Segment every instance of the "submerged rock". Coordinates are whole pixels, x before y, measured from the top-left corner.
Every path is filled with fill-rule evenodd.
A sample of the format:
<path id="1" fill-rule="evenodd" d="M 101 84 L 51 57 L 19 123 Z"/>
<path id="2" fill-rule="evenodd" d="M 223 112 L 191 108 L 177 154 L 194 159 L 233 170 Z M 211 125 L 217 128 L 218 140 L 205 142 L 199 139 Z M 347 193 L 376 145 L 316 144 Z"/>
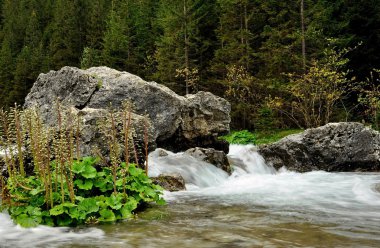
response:
<path id="1" fill-rule="evenodd" d="M 321 127 L 309 129 L 301 133 L 288 136 L 275 143 L 260 147 L 259 152 L 265 159 L 267 163 L 277 169 L 284 166 L 288 169 L 293 171 L 304 172 L 315 170 L 334 171 L 344 172 L 345 171 L 380 171 L 380 133 L 360 123 L 331 123 Z"/>
<path id="2" fill-rule="evenodd" d="M 229 132 L 230 114 L 230 104 L 224 99 L 207 92 L 200 92 L 194 95 L 180 96 L 165 86 L 152 82 L 148 82 L 135 75 L 126 72 L 122 72 L 106 67 L 96 67 L 85 70 L 72 67 L 65 67 L 58 71 L 51 71 L 46 74 L 40 74 L 31 91 L 26 98 L 24 107 L 28 108 L 35 106 L 41 109 L 41 114 L 44 121 L 51 125 L 55 125 L 57 121 L 54 105 L 57 99 L 64 105 L 69 106 L 83 115 L 86 134 L 83 141 L 83 155 L 87 155 L 93 145 L 98 144 L 99 134 L 95 126 L 96 120 L 105 116 L 111 103 L 113 108 L 119 108 L 126 99 L 134 104 L 134 120 L 140 120 L 142 115 L 148 114 L 152 124 L 151 133 L 151 142 L 161 147 L 175 151 L 182 151 L 195 146 L 210 147 L 228 151 L 228 144 L 218 140 L 218 136 Z M 142 126 L 137 122 L 134 127 Z"/>
<path id="3" fill-rule="evenodd" d="M 187 150 L 185 153 L 202 161 L 204 161 L 214 165 L 218 168 L 219 168 L 225 171 L 230 174 L 231 174 L 231 167 L 228 159 L 226 154 L 222 151 L 219 151 L 212 148 L 205 148 L 195 147 L 197 148 L 192 148 Z"/>
<path id="4" fill-rule="evenodd" d="M 154 183 L 161 186 L 162 187 L 166 190 L 173 192 L 176 191 L 186 190 L 184 178 L 179 174 L 177 173 L 173 173 L 169 174 L 161 174 L 157 177 L 153 177 L 151 178 L 153 182 Z"/>

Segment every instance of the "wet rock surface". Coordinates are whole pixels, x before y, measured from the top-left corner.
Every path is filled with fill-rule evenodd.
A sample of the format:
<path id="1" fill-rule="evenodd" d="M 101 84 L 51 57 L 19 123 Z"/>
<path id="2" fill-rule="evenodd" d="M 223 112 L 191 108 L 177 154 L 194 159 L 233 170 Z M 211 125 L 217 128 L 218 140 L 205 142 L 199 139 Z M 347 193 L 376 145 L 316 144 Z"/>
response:
<path id="1" fill-rule="evenodd" d="M 186 151 L 185 153 L 202 161 L 204 161 L 214 165 L 230 174 L 231 174 L 231 167 L 228 159 L 226 155 L 223 151 L 219 151 L 212 148 L 203 148 L 195 147 L 197 148 L 192 148 Z"/>
<path id="2" fill-rule="evenodd" d="M 380 133 L 360 123 L 331 123 L 321 127 L 309 129 L 302 133 L 288 136 L 277 142 L 272 144 L 261 146 L 259 152 L 265 159 L 267 163 L 277 169 L 285 167 L 289 170 L 303 172 L 318 170 L 341 172 L 358 171 L 380 171 Z"/>
<path id="3" fill-rule="evenodd" d="M 161 174 L 157 177 L 153 177 L 151 178 L 153 182 L 154 183 L 159 185 L 166 190 L 173 192 L 176 191 L 186 190 L 184 178 L 179 174 L 177 173 L 172 173 L 170 174 Z"/>

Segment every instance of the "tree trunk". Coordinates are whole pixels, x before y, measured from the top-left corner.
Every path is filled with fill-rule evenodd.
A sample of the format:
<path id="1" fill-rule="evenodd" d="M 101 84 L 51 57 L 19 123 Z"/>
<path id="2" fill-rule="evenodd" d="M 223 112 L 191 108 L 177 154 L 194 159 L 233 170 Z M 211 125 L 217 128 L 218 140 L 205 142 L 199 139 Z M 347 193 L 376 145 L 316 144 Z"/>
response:
<path id="1" fill-rule="evenodd" d="M 300 12 L 301 18 L 301 33 L 302 51 L 303 68 L 305 71 L 306 67 L 306 50 L 305 33 L 305 28 L 304 11 L 304 0 L 301 0 Z"/>
<path id="2" fill-rule="evenodd" d="M 247 7 L 247 3 L 245 3 L 244 6 L 244 13 L 245 35 L 245 40 L 246 56 L 246 69 L 248 72 L 249 68 L 249 47 L 248 30 L 248 22 Z"/>
<path id="3" fill-rule="evenodd" d="M 187 24 L 187 0 L 185 0 L 183 1 L 184 7 L 184 39 L 185 45 L 184 43 L 185 57 L 185 76 L 186 90 L 186 94 L 189 94 L 189 75 L 190 71 L 189 64 L 189 53 L 188 43 Z"/>

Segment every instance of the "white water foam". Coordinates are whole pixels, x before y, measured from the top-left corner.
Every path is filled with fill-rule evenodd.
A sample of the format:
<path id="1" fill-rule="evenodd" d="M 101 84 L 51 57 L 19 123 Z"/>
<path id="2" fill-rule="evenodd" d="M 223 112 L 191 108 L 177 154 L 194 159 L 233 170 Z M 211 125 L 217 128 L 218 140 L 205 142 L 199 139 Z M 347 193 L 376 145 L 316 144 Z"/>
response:
<path id="1" fill-rule="evenodd" d="M 271 213 L 282 215 L 293 216 L 298 218 L 337 224 L 341 224 L 343 229 L 346 228 L 360 232 L 363 225 L 367 228 L 372 226 L 374 234 L 371 239 L 380 239 L 380 193 L 374 186 L 380 184 L 380 173 L 330 173 L 322 171 L 315 171 L 307 173 L 300 173 L 290 172 L 285 169 L 276 172 L 273 168 L 267 166 L 255 147 L 250 145 L 246 146 L 232 145 L 230 149 L 229 158 L 234 167 L 234 173 L 219 184 L 205 187 L 193 188 L 187 191 L 164 194 L 170 202 L 184 197 L 194 199 L 207 199 L 224 205 L 245 204 L 253 208 L 262 207 L 270 209 Z M 193 177 L 200 177 L 203 182 L 209 179 L 200 171 L 193 167 L 193 169 L 186 169 L 187 173 L 193 173 Z M 179 168 L 184 168 L 186 164 L 178 164 Z M 160 161 L 164 164 L 159 168 L 165 170 L 164 161 Z M 175 160 L 180 163 L 186 161 L 180 160 Z M 176 171 L 181 174 L 180 170 Z"/>
<path id="2" fill-rule="evenodd" d="M 241 174 L 241 170 L 237 169 L 239 168 L 249 174 L 275 174 L 276 172 L 274 168 L 267 165 L 264 159 L 257 151 L 257 147 L 253 145 L 231 145 L 230 150 L 228 156 L 233 167 L 237 171 Z"/>
<path id="3" fill-rule="evenodd" d="M 175 154 L 167 151 L 165 151 L 165 156 L 160 155 L 161 149 L 153 152 L 149 155 L 149 177 L 155 177 L 163 173 L 179 173 L 184 179 L 187 185 L 188 186 L 205 187 L 209 187 L 219 185 L 224 182 L 228 178 L 228 174 L 222 170 L 208 163 L 199 160 L 189 155 L 182 153 Z"/>
<path id="4" fill-rule="evenodd" d="M 91 241 L 102 239 L 105 233 L 101 230 L 96 228 L 89 228 L 82 230 L 77 230 L 70 228 L 39 226 L 34 228 L 23 228 L 13 223 L 8 214 L 0 213 L 0 247 L 58 247 L 68 243 L 83 244 L 91 244 Z"/>
<path id="5" fill-rule="evenodd" d="M 276 171 L 267 165 L 254 146 L 246 146 L 232 145 L 228 156 L 235 170 L 231 176 L 212 165 L 201 161 L 182 153 L 177 154 L 166 152 L 168 156 L 163 156 L 158 150 L 149 155 L 149 176 L 157 176 L 162 173 L 179 173 L 184 177 L 188 191 L 174 193 L 166 192 L 164 196 L 169 202 L 182 201 L 182 199 L 199 199 L 203 201 L 224 205 L 245 205 L 254 211 L 265 209 L 271 218 L 275 215 L 284 216 L 316 224 L 322 222 L 334 227 L 326 227 L 326 231 L 340 235 L 366 239 L 380 240 L 380 193 L 377 186 L 380 182 L 380 173 L 329 173 L 321 171 L 317 171 L 306 173 L 297 173 L 284 170 Z M 104 235 L 103 231 L 93 228 L 88 228 L 81 230 L 65 228 L 36 227 L 38 228 L 25 229 L 13 224 L 8 215 L 0 213 L 0 247 L 42 247 L 65 246 L 65 244 L 90 244 L 94 240 L 103 239 Z"/>

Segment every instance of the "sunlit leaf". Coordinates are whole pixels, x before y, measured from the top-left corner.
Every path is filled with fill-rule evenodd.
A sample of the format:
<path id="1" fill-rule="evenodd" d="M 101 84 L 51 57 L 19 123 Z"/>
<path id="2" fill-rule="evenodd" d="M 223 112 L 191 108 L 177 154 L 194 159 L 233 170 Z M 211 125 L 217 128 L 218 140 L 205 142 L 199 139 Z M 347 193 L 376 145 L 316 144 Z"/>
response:
<path id="1" fill-rule="evenodd" d="M 93 186 L 93 184 L 92 180 L 87 180 L 89 179 L 84 180 L 78 179 L 74 181 L 74 183 L 79 189 L 86 190 L 91 190 Z"/>

